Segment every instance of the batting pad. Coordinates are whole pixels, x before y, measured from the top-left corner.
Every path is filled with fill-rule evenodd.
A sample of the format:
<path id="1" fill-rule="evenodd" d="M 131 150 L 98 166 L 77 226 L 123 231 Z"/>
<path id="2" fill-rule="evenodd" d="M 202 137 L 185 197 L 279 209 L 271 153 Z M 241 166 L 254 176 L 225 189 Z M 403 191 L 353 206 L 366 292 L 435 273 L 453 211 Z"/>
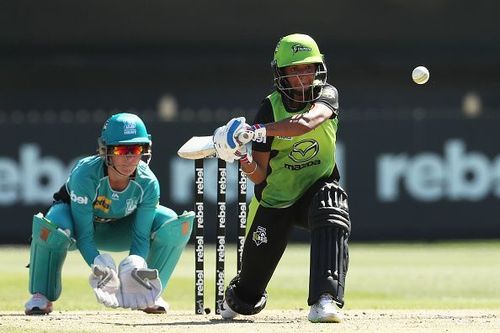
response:
<path id="1" fill-rule="evenodd" d="M 51 301 L 57 300 L 61 293 L 61 271 L 68 249 L 72 243 L 72 239 L 62 230 L 53 223 L 47 219 L 40 213 L 33 216 L 32 234 L 32 238 L 30 254 L 29 290 L 31 294 L 40 293 L 47 297 Z"/>
<path id="2" fill-rule="evenodd" d="M 191 211 L 185 212 L 181 215 L 177 216 L 177 218 L 172 220 L 166 221 L 158 230 L 153 233 L 151 242 L 150 253 L 147 260 L 148 268 L 156 269 L 158 270 L 163 289 L 165 289 L 175 267 L 191 235 L 195 213 Z"/>

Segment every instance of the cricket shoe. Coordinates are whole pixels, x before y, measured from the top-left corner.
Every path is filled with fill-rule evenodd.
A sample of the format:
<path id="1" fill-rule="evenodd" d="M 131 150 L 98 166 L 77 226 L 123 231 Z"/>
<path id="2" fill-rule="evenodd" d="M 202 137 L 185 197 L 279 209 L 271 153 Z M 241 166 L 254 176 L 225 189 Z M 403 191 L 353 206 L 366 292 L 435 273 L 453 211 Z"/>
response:
<path id="1" fill-rule="evenodd" d="M 330 294 L 322 294 L 319 299 L 315 304 L 311 306 L 310 311 L 308 316 L 308 320 L 315 323 L 338 323 L 342 321 L 343 317 L 335 302 L 333 298 Z"/>
<path id="2" fill-rule="evenodd" d="M 229 307 L 226 300 L 225 299 L 222 306 L 221 317 L 225 320 L 231 320 L 238 316 L 238 314 Z"/>
<path id="3" fill-rule="evenodd" d="M 25 314 L 28 315 L 45 315 L 51 313 L 53 309 L 52 301 L 51 303 L 44 295 L 39 293 L 35 293 L 25 305 Z"/>
<path id="4" fill-rule="evenodd" d="M 141 310 L 144 312 L 150 314 L 166 314 L 169 309 L 169 304 L 165 301 L 164 301 L 162 297 L 160 297 L 155 301 L 155 305 Z"/>

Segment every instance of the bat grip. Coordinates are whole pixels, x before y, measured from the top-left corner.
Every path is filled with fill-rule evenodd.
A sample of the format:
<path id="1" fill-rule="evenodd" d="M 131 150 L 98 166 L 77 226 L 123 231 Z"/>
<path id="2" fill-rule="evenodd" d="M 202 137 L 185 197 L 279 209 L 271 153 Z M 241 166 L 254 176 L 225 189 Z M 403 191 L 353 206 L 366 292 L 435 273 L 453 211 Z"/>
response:
<path id="1" fill-rule="evenodd" d="M 245 144 L 251 141 L 252 141 L 253 137 L 253 132 L 248 131 L 244 131 L 238 135 L 238 140 L 241 144 Z"/>

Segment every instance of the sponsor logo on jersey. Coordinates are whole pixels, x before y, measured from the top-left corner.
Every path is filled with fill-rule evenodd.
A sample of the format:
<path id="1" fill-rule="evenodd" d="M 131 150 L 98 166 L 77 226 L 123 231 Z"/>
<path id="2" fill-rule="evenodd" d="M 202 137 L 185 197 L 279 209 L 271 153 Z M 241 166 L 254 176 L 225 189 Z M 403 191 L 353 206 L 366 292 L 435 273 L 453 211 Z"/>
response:
<path id="1" fill-rule="evenodd" d="M 317 155 L 319 151 L 319 145 L 317 141 L 313 139 L 304 139 L 294 144 L 292 149 L 290 153 L 289 152 L 289 157 L 293 162 L 298 163 L 303 163 L 309 161 Z"/>
<path id="2" fill-rule="evenodd" d="M 135 199 L 127 199 L 126 202 L 126 206 L 125 211 L 126 215 L 128 215 L 132 213 L 137 207 L 137 205 L 138 201 Z"/>
<path id="3" fill-rule="evenodd" d="M 76 202 L 74 203 L 82 204 L 84 205 L 88 203 L 88 198 L 85 196 L 77 196 L 72 190 L 70 193 L 70 197 L 71 201 Z"/>
<path id="4" fill-rule="evenodd" d="M 106 213 L 108 213 L 110 208 L 111 202 L 111 200 L 104 196 L 98 196 L 94 204 L 94 209 L 100 210 Z"/>
<path id="5" fill-rule="evenodd" d="M 256 231 L 253 233 L 252 238 L 256 245 L 258 246 L 262 244 L 263 243 L 267 243 L 267 241 L 266 228 L 259 226 L 258 226 Z"/>
<path id="6" fill-rule="evenodd" d="M 118 193 L 114 192 L 112 194 L 112 200 L 119 200 L 119 196 Z"/>
<path id="7" fill-rule="evenodd" d="M 286 136 L 279 136 L 276 138 L 283 140 L 291 141 L 292 139 L 292 137 Z"/>
<path id="8" fill-rule="evenodd" d="M 124 122 L 124 134 L 127 135 L 132 135 L 136 134 L 136 124 L 133 122 Z"/>
<path id="9" fill-rule="evenodd" d="M 284 167 L 287 169 L 294 171 L 300 170 L 304 168 L 316 165 L 318 165 L 322 162 L 319 160 L 313 160 L 315 161 L 310 161 L 305 163 L 292 165 L 293 164 L 286 164 L 285 162 Z"/>
<path id="10" fill-rule="evenodd" d="M 292 50 L 293 54 L 295 54 L 299 52 L 304 51 L 309 52 L 313 50 L 309 47 L 299 44 L 295 44 L 292 46 Z"/>

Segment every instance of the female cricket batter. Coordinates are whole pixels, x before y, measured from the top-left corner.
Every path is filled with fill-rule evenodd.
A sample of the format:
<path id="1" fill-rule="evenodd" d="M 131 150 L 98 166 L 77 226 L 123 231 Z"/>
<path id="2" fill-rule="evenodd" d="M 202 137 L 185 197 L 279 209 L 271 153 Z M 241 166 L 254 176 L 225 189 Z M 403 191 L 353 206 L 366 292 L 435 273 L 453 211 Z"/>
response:
<path id="1" fill-rule="evenodd" d="M 272 64 L 275 89 L 262 103 L 252 126 L 247 125 L 244 118 L 236 118 L 215 131 L 214 142 L 219 157 L 230 162 L 238 158 L 243 170 L 255 184 L 255 192 L 249 208 L 249 226 L 244 246 L 241 272 L 230 283 L 226 290 L 224 308 L 221 314 L 224 319 L 234 318 L 237 314 L 252 315 L 261 311 L 265 306 L 267 297 L 266 288 L 285 249 L 293 225 L 309 229 L 311 233 L 309 294 L 308 303 L 311 307 L 308 318 L 311 322 L 340 322 L 342 318 L 339 308 L 343 307 L 345 282 L 348 265 L 348 239 L 351 227 L 346 193 L 339 185 L 339 175 L 335 159 L 338 106 L 338 93 L 336 88 L 327 83 L 327 71 L 323 57 L 316 43 L 309 35 L 293 34 L 281 38 L 276 47 Z M 238 140 L 243 131 L 253 137 L 252 152 Z"/>

